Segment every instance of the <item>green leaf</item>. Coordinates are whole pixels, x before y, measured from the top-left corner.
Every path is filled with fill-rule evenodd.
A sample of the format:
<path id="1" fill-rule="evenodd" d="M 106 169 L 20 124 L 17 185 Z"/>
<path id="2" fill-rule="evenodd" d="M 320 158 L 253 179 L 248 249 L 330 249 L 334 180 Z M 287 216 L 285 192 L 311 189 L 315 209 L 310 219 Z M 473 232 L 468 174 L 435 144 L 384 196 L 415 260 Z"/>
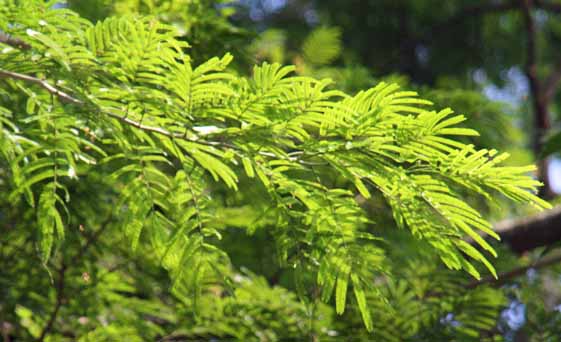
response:
<path id="1" fill-rule="evenodd" d="M 351 274 L 351 279 L 353 284 L 353 288 L 356 300 L 365 326 L 368 331 L 373 331 L 373 324 L 370 312 L 367 303 L 366 299 L 366 295 L 359 278 L 356 274 Z"/>
<path id="2" fill-rule="evenodd" d="M 64 228 L 62 219 L 56 207 L 57 198 L 56 191 L 56 187 L 55 183 L 49 183 L 44 186 L 38 201 L 37 216 L 37 220 L 39 228 L 40 238 L 40 254 L 42 262 L 46 264 L 51 254 L 52 247 L 54 243 L 54 235 L 56 231 L 59 239 L 64 239 Z"/>
<path id="3" fill-rule="evenodd" d="M 246 173 L 249 178 L 254 178 L 255 174 L 254 173 L 253 167 L 251 162 L 248 157 L 243 157 L 242 160 L 243 165 Z"/>
<path id="4" fill-rule="evenodd" d="M 349 273 L 341 270 L 337 278 L 336 295 L 336 310 L 338 314 L 342 314 L 345 310 L 346 301 L 346 297 L 348 285 L 348 281 Z"/>

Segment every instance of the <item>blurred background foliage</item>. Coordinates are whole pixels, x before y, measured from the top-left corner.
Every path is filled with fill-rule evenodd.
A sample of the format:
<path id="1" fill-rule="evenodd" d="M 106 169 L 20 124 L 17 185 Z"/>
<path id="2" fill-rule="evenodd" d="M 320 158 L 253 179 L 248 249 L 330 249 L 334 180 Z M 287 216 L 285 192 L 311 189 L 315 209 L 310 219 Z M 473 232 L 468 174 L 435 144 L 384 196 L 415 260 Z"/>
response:
<path id="1" fill-rule="evenodd" d="M 359 199 L 377 224 L 372 229 L 390 241 L 385 248 L 393 269 L 400 270 L 400 278 L 379 286 L 390 302 L 375 304 L 378 297 L 372 293 L 374 333 L 366 333 L 356 305 L 339 318 L 328 304 L 311 311 L 311 306 L 299 301 L 291 279 L 294 275 L 290 269 L 277 267 L 270 230 L 259 229 L 271 224 L 264 209 L 259 212 L 254 205 L 267 196 L 258 189 L 231 195 L 218 186 L 212 190 L 217 202 L 228 203 L 229 209 L 217 207 L 215 223 L 224 233 L 220 245 L 230 256 L 237 273 L 235 296 L 225 296 L 223 287 L 203 294 L 199 300 L 170 294 L 166 275 L 148 249 L 130 253 L 126 241 L 107 241 L 107 233 L 67 276 L 72 280 L 64 291 L 71 300 L 61 308 L 64 323 L 48 341 L 71 340 L 71 336 L 81 336 L 80 341 L 146 341 L 223 340 L 295 341 L 311 335 L 314 340 L 437 341 L 561 341 L 561 265 L 532 270 L 498 284 L 492 282 L 474 285 L 466 274 L 448 271 L 421 242 L 395 228 L 389 209 L 381 198 Z M 236 57 L 232 69 L 245 74 L 255 62 L 268 61 L 295 65 L 297 74 L 333 79 L 338 88 L 351 94 L 386 80 L 416 90 L 439 108 L 450 107 L 469 118 L 465 124 L 481 133 L 468 141 L 479 147 L 492 147 L 512 154 L 511 164 L 521 165 L 561 153 L 560 94 L 554 91 L 550 104 L 551 126 L 544 134 L 544 151 L 536 151 L 532 144 L 534 132 L 530 87 L 524 73 L 526 60 L 525 25 L 521 10 L 478 10 L 509 2 L 460 0 L 316 0 L 69 0 L 67 6 L 94 22 L 112 15 L 131 14 L 151 15 L 178 28 L 191 47 L 192 58 L 199 62 L 228 51 Z M 44 310 L 57 298 L 44 268 L 10 256 L 35 253 L 34 247 L 17 231 L 31 229 L 13 215 L 33 215 L 31 210 L 0 203 L 0 221 L 14 223 L 0 235 L 1 253 L 0 299 L 0 320 L 5 341 L 37 339 L 45 322 Z M 539 8 L 533 13 L 538 30 L 538 74 L 544 77 L 556 69 L 561 45 L 561 16 Z M 543 256 L 561 253 L 555 245 L 518 255 L 499 245 L 500 256 L 495 262 L 499 274 L 533 264 Z M 500 197 L 490 206 L 480 198 L 466 193 L 465 198 L 494 220 L 531 214 L 530 208 L 512 206 Z M 98 213 L 107 211 L 103 199 L 95 198 L 104 191 L 85 194 L 78 184 L 73 190 L 97 205 L 80 208 L 84 228 L 99 225 Z M 114 250 L 113 256 L 99 253 L 109 242 Z M 560 171 L 549 166 L 549 178 L 561 178 Z M 249 237 L 239 227 L 253 226 L 254 234 Z M 104 188 L 103 180 L 98 180 L 100 189 Z"/>

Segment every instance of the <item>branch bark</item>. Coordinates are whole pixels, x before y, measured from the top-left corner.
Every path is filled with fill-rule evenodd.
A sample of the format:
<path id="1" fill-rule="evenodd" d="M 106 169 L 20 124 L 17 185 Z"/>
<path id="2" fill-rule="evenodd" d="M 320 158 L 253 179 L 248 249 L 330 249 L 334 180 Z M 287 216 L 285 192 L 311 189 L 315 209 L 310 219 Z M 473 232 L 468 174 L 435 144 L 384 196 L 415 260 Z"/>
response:
<path id="1" fill-rule="evenodd" d="M 548 102 L 550 102 L 561 80 L 561 61 L 559 61 L 557 65 L 550 75 L 546 81 L 545 86 L 545 96 Z M 535 6 L 543 10 L 556 14 L 561 14 L 561 4 L 551 3 L 547 1 L 539 0 L 535 0 Z"/>
<path id="2" fill-rule="evenodd" d="M 83 101 L 77 99 L 55 87 L 46 81 L 35 77 L 23 74 L 0 69 L 0 78 L 8 78 L 13 79 L 20 80 L 38 85 L 65 102 L 76 104 L 83 104 Z"/>
<path id="3" fill-rule="evenodd" d="M 516 253 L 521 254 L 539 247 L 550 246 L 555 243 L 561 241 L 561 205 L 551 210 L 543 212 L 533 216 L 502 221 L 496 224 L 494 230 L 498 233 L 501 238 L 502 243 L 507 244 Z M 554 255 L 525 266 L 515 268 L 507 272 L 499 274 L 497 279 L 491 276 L 474 281 L 466 285 L 467 290 L 482 285 L 500 286 L 517 277 L 524 275 L 530 269 L 539 269 L 561 263 L 561 255 Z"/>
<path id="4" fill-rule="evenodd" d="M 515 252 L 519 254 L 532 250 L 536 248 L 550 245 L 561 240 L 561 205 L 551 210 L 542 212 L 534 216 L 513 220 L 502 221 L 495 225 L 495 230 L 501 238 L 501 241 L 506 244 Z"/>
<path id="5" fill-rule="evenodd" d="M 520 0 L 520 4 L 525 23 L 526 35 L 526 57 L 525 70 L 529 83 L 530 91 L 532 99 L 532 105 L 534 113 L 534 125 L 533 148 L 535 155 L 539 155 L 542 149 L 544 135 L 550 127 L 550 121 L 548 111 L 548 104 L 543 87 L 537 73 L 537 34 L 535 22 L 531 12 L 534 7 L 534 0 Z M 548 163 L 547 159 L 538 161 L 538 179 L 544 184 L 539 193 L 540 197 L 547 198 L 554 197 L 549 183 L 548 170 Z"/>
<path id="6" fill-rule="evenodd" d="M 503 273 L 499 274 L 497 279 L 491 276 L 483 278 L 479 280 L 474 281 L 470 283 L 465 287 L 468 289 L 472 289 L 481 285 L 500 286 L 515 278 L 526 274 L 528 270 L 533 269 L 538 269 L 550 266 L 557 264 L 561 262 L 561 255 L 556 255 L 538 261 L 529 265 L 525 266 L 518 267 L 510 271 Z"/>
<path id="7" fill-rule="evenodd" d="M 31 49 L 31 45 L 17 38 L 12 37 L 2 32 L 0 32 L 0 42 L 18 49 L 25 50 Z"/>

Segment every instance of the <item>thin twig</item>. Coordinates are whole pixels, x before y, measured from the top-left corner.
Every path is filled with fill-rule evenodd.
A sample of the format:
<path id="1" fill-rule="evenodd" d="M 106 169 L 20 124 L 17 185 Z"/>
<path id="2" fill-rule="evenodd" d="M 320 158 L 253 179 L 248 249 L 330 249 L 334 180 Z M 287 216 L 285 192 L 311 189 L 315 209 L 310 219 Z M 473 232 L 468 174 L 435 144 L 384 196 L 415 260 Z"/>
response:
<path id="1" fill-rule="evenodd" d="M 99 229 L 87 239 L 85 245 L 81 247 L 78 253 L 70 259 L 70 263 L 68 264 L 63 260 L 58 270 L 58 276 L 55 289 L 56 291 L 56 299 L 55 306 L 49 317 L 49 319 L 41 331 L 40 335 L 36 341 L 39 342 L 43 342 L 47 335 L 49 334 L 53 327 L 64 301 L 65 279 L 65 275 L 68 270 L 73 267 L 79 262 L 86 252 L 98 239 L 103 232 L 109 225 L 114 217 L 110 214 L 107 219 L 103 221 Z"/>
<path id="2" fill-rule="evenodd" d="M 160 127 L 152 126 L 145 125 L 138 121 L 133 120 L 125 116 L 106 111 L 102 112 L 109 116 L 127 124 L 131 126 L 145 131 L 154 133 L 166 136 L 173 139 L 183 140 L 188 141 L 193 143 L 213 147 L 217 147 L 228 148 L 233 150 L 242 151 L 238 146 L 221 141 L 211 141 L 196 139 L 198 138 L 193 139 L 186 136 L 185 134 L 172 132 Z M 258 154 L 263 156 L 275 158 L 280 158 L 276 154 L 262 151 L 259 151 Z M 291 160 L 296 160 L 295 158 L 291 158 L 287 158 Z"/>
<path id="3" fill-rule="evenodd" d="M 75 98 L 70 95 L 51 85 L 51 84 L 44 80 L 39 79 L 39 78 L 23 74 L 0 69 L 0 78 L 8 78 L 25 81 L 27 82 L 36 84 L 40 86 L 63 101 L 76 104 L 84 104 L 84 102 L 80 100 Z"/>
<path id="4" fill-rule="evenodd" d="M 236 150 L 240 150 L 240 148 L 234 145 L 220 141 L 207 141 L 196 138 L 190 138 L 185 135 L 186 134 L 173 132 L 160 127 L 146 125 L 140 122 L 118 114 L 107 111 L 103 111 L 102 113 L 129 125 L 142 130 L 166 136 L 173 139 L 185 140 L 194 143 L 214 147 L 221 147 Z M 86 105 L 85 102 L 66 93 L 55 87 L 46 81 L 32 76 L 23 74 L 0 69 L 0 78 L 10 78 L 24 81 L 36 84 L 40 86 L 52 94 L 64 101 L 78 105 Z M 260 151 L 259 154 L 267 157 L 280 158 L 276 154 L 267 152 Z"/>
<path id="5" fill-rule="evenodd" d="M 31 49 L 31 45 L 25 42 L 20 39 L 12 37 L 4 33 L 0 32 L 0 43 L 4 43 L 5 44 L 19 49 L 26 50 Z"/>
<path id="6" fill-rule="evenodd" d="M 69 266 L 73 266 L 76 261 L 80 260 L 89 248 L 98 240 L 100 235 L 105 231 L 113 219 L 113 217 L 112 212 L 101 224 L 100 228 L 99 228 L 89 237 L 84 245 L 79 251 L 72 259 L 73 263 Z"/>
<path id="7" fill-rule="evenodd" d="M 52 329 L 58 315 L 59 310 L 63 304 L 65 284 L 65 275 L 67 268 L 64 261 L 58 271 L 58 276 L 56 284 L 56 299 L 55 306 L 52 312 L 49 317 L 49 319 L 46 324 L 41 331 L 40 335 L 36 341 L 41 342 L 45 339 L 47 335 Z"/>
<path id="8" fill-rule="evenodd" d="M 50 93 L 58 97 L 63 101 L 85 106 L 84 102 L 66 93 L 55 87 L 46 81 L 32 76 L 23 74 L 0 69 L 0 78 L 10 78 L 24 81 L 36 84 L 42 87 Z M 155 133 L 172 138 L 188 140 L 192 140 L 193 139 L 187 139 L 182 133 L 174 133 L 159 127 L 145 125 L 140 122 L 131 119 L 125 116 L 123 116 L 110 112 L 105 111 L 104 114 L 117 119 L 129 125 L 146 131 Z M 218 142 L 214 143 L 210 142 L 202 142 L 194 140 L 192 141 L 195 142 L 213 146 L 223 144 Z"/>

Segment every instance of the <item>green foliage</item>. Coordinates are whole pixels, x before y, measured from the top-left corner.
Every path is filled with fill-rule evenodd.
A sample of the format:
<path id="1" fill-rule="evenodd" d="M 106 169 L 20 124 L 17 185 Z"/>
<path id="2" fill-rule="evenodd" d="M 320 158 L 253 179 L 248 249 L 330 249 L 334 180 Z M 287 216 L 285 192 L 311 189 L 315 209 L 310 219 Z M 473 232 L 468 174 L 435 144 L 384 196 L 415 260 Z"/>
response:
<path id="1" fill-rule="evenodd" d="M 286 53 L 285 49 L 286 37 L 284 31 L 276 29 L 269 29 L 260 34 L 252 43 L 250 47 L 250 52 L 255 56 L 257 60 L 266 60 L 275 63 L 282 63 L 285 61 Z"/>
<path id="2" fill-rule="evenodd" d="M 323 27 L 313 30 L 303 43 L 302 49 L 304 57 L 309 63 L 320 65 L 330 63 L 340 55 L 341 51 L 341 31 L 336 28 Z"/>
<path id="3" fill-rule="evenodd" d="M 471 139 L 469 143 L 476 143 L 483 147 L 490 148 L 498 148 L 512 150 L 523 147 L 523 136 L 519 128 L 512 124 L 513 116 L 516 118 L 516 112 L 511 104 L 491 101 L 477 91 L 461 89 L 449 89 L 445 87 L 432 90 L 423 91 L 424 96 L 429 98 L 436 103 L 451 107 L 467 116 L 469 120 L 468 123 L 471 127 L 476 129 L 480 134 L 477 140 Z"/>
<path id="4" fill-rule="evenodd" d="M 451 270 L 464 270 L 478 280 L 485 271 L 497 276 L 488 255 L 496 256 L 495 250 L 481 235 L 497 238 L 488 221 L 457 194 L 464 190 L 491 199 L 497 192 L 516 202 L 547 208 L 549 204 L 532 194 L 540 184 L 527 175 L 535 168 L 500 165 L 509 155 L 463 143 L 458 138 L 476 136 L 478 132 L 458 125 L 466 119 L 449 109 L 435 110 L 415 93 L 384 82 L 352 96 L 335 89 L 331 81 L 291 75 L 295 67 L 264 63 L 256 67 L 248 78 L 229 68 L 233 56 L 213 57 L 200 64 L 195 64 L 178 29 L 153 17 L 128 14 L 93 23 L 52 2 L 29 0 L 23 2 L 1 1 L 0 31 L 28 43 L 29 49 L 1 43 L 0 151 L 2 176 L 10 195 L 7 207 L 38 218 L 30 226 L 40 260 L 51 270 L 60 262 L 58 278 L 64 278 L 67 264 L 81 258 L 103 228 L 112 234 L 101 241 L 96 260 L 80 260 L 84 279 L 97 278 L 87 292 L 109 306 L 99 310 L 104 324 L 81 327 L 73 321 L 60 323 L 85 341 L 108 340 L 127 335 L 132 340 L 154 339 L 171 331 L 185 337 L 212 336 L 271 340 L 305 335 L 328 335 L 332 311 L 320 302 L 333 305 L 337 314 L 346 314 L 349 306 L 358 312 L 365 329 L 385 339 L 393 338 L 380 322 L 396 323 L 396 337 L 422 336 L 422 328 L 433 326 L 448 312 L 458 309 L 453 318 L 463 324 L 451 330 L 473 337 L 490 326 L 504 300 L 486 287 L 454 299 L 451 307 L 417 305 L 427 294 L 409 292 L 410 284 L 397 279 L 400 269 L 388 256 L 392 247 L 361 203 L 379 197 L 391 211 L 397 226 L 422 243 Z M 242 208 L 257 212 L 251 223 L 241 221 L 237 226 L 250 234 L 264 231 L 271 237 L 278 268 L 291 270 L 293 292 L 280 287 L 271 287 L 256 276 L 242 278 L 220 241 L 230 225 L 221 215 Z M 168 271 L 171 294 L 177 309 L 164 318 L 152 316 L 165 301 L 160 295 L 161 289 L 141 289 L 147 276 L 135 269 L 136 278 L 115 270 L 112 253 L 137 261 L 145 273 Z M 313 63 L 325 64 L 338 56 L 338 31 L 319 29 L 304 44 L 304 55 Z M 49 315 L 30 318 L 29 310 L 21 306 L 17 313 L 28 334 L 37 338 Z M 405 309 L 428 311 L 409 336 L 398 334 L 414 311 L 399 315 Z M 332 46 L 323 54 L 313 53 L 318 44 Z M 82 227 L 103 227 L 97 232 L 80 233 Z M 45 297 L 29 306 L 41 307 Z M 12 307 L 25 295 L 17 294 Z M 40 275 L 42 270 L 33 268 L 33 274 Z"/>
<path id="5" fill-rule="evenodd" d="M 113 15 L 118 16 L 135 15 L 139 14 L 154 17 L 159 21 L 173 26 L 176 30 L 177 38 L 181 40 L 188 40 L 193 47 L 189 55 L 199 63 L 217 54 L 221 54 L 225 50 L 234 52 L 238 55 L 243 56 L 240 48 L 243 47 L 250 35 L 248 31 L 231 24 L 230 18 L 234 12 L 231 6 L 232 0 L 117 0 L 113 1 L 101 0 L 82 1 L 78 0 L 68 0 L 68 7 L 94 23 Z M 241 60 L 237 62 L 245 62 Z"/>
<path id="6" fill-rule="evenodd" d="M 291 59 L 296 66 L 296 73 L 306 75 L 317 74 L 322 75 L 321 71 L 325 69 L 330 69 L 327 66 L 339 58 L 342 52 L 341 29 L 326 26 L 317 28 L 310 32 L 303 41 L 298 51 L 290 51 L 290 46 L 287 41 L 287 31 L 273 28 L 266 30 L 251 43 L 249 50 L 256 59 L 281 64 Z M 350 87 L 345 87 L 342 89 L 347 89 Z"/>

